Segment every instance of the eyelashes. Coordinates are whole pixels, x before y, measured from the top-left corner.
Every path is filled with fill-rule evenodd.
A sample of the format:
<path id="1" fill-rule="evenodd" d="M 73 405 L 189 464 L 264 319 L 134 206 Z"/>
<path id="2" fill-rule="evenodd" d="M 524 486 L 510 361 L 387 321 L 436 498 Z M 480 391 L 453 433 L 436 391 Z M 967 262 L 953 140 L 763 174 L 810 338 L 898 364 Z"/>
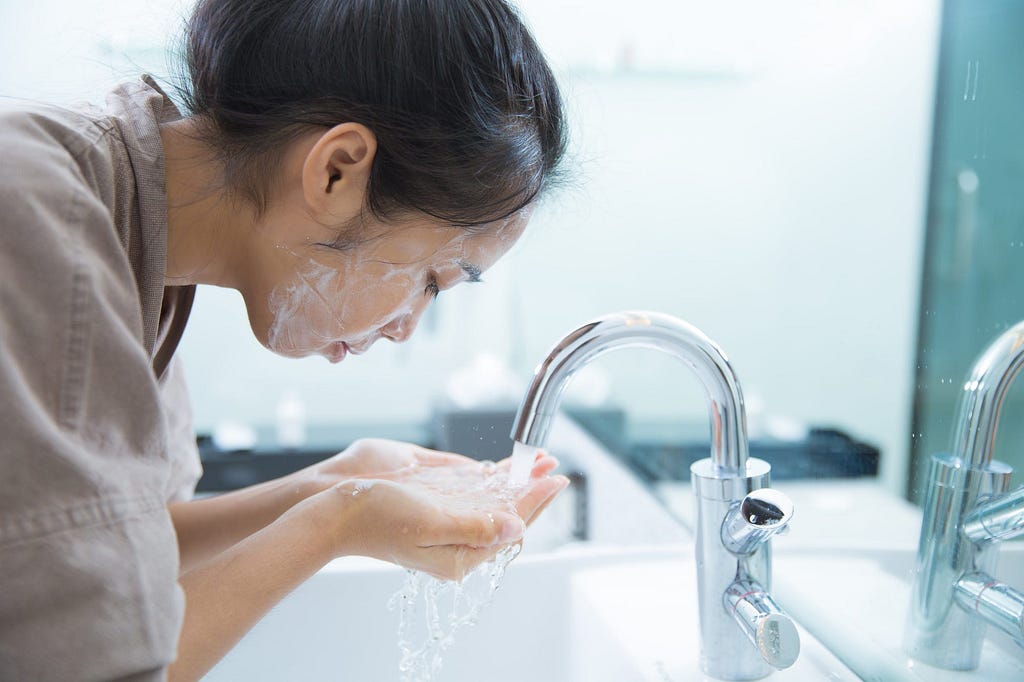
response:
<path id="1" fill-rule="evenodd" d="M 423 293 L 433 300 L 437 298 L 441 290 L 435 273 L 430 273 Z M 323 242 L 314 242 L 312 246 L 332 251 L 347 251 L 346 247 L 335 244 Z M 480 281 L 479 276 L 479 270 L 474 269 L 470 274 L 470 281 L 476 282 Z"/>
<path id="2" fill-rule="evenodd" d="M 436 299 L 440 291 L 435 275 L 429 275 L 428 282 L 423 293 L 433 299 Z"/>

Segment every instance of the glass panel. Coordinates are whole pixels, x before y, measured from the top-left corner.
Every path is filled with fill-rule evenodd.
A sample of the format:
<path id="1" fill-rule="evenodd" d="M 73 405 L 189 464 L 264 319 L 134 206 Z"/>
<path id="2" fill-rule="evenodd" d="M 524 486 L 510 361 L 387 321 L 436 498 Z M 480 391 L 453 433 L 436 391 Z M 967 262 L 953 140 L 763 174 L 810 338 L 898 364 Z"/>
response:
<path id="1" fill-rule="evenodd" d="M 913 474 L 909 483 L 910 498 L 919 501 L 923 491 L 919 484 L 931 454 L 949 449 L 955 415 L 963 381 L 978 355 L 1006 328 L 1024 318 L 1024 206 L 1021 196 L 1024 178 L 1024 43 L 1020 40 L 1024 17 L 1024 4 L 1013 0 L 1002 0 L 980 3 L 970 0 L 950 0 L 945 3 L 941 51 L 917 361 L 911 453 Z M 1019 381 L 1007 397 L 996 443 L 995 457 L 1015 466 L 1015 485 L 1024 481 L 1019 470 L 1024 466 L 1024 383 Z"/>

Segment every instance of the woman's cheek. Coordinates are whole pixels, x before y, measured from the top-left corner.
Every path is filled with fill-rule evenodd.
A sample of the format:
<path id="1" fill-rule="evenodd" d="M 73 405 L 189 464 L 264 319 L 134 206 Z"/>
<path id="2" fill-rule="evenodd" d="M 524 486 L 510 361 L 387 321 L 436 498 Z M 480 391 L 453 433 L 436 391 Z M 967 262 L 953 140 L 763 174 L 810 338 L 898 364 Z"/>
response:
<path id="1" fill-rule="evenodd" d="M 269 296 L 268 307 L 272 319 L 268 332 L 268 346 L 272 351 L 286 355 L 307 355 L 338 339 L 337 323 L 340 317 L 331 307 L 328 297 L 335 294 L 334 289 L 337 272 L 314 263 L 305 271 L 299 272 L 294 280 L 273 290 Z"/>
<path id="2" fill-rule="evenodd" d="M 273 351 L 282 355 L 297 356 L 306 356 L 327 344 L 325 329 L 322 320 L 312 319 L 307 311 L 300 307 L 299 309 L 280 310 L 276 313 L 268 333 L 268 347 Z"/>

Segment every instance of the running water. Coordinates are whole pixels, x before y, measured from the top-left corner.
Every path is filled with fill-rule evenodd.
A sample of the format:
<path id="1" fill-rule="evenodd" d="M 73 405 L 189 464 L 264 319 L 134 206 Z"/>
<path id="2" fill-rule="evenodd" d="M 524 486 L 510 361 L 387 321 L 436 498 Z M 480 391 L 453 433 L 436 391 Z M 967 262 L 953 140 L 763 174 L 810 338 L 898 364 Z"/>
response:
<path id="1" fill-rule="evenodd" d="M 514 488 L 520 487 L 526 484 L 540 448 L 524 444 L 517 441 L 514 443 L 509 476 L 509 485 Z"/>
<path id="2" fill-rule="evenodd" d="M 519 552 L 520 545 L 512 545 L 500 551 L 493 559 L 482 564 L 460 581 L 441 581 L 419 571 L 407 570 L 405 581 L 400 591 L 390 599 L 389 609 L 400 608 L 398 640 L 400 652 L 399 668 L 402 682 L 431 682 L 440 671 L 444 653 L 453 644 L 455 632 L 465 625 L 474 625 L 483 609 L 490 604 L 501 582 L 506 568 Z"/>
<path id="3" fill-rule="evenodd" d="M 508 564 L 519 554 L 521 547 L 518 543 L 500 550 L 494 558 L 481 564 L 459 581 L 442 581 L 420 571 L 408 570 L 402 587 L 388 602 L 389 609 L 399 609 L 398 643 L 400 651 L 399 668 L 402 682 L 432 682 L 440 670 L 444 653 L 453 644 L 456 631 L 466 625 L 475 624 L 481 611 L 491 602 L 501 582 Z M 513 511 L 515 487 L 497 469 L 493 462 L 484 462 L 480 468 L 481 477 L 477 486 L 467 486 L 465 474 L 456 476 L 438 470 L 417 472 L 414 477 L 426 486 L 455 499 L 456 504 Z"/>

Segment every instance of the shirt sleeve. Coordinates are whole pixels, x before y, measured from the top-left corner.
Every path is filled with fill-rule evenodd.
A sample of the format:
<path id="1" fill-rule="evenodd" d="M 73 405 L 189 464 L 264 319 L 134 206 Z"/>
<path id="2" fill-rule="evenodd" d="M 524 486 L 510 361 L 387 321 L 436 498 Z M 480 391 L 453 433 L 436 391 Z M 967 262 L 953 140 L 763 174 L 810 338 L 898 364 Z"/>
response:
<path id="1" fill-rule="evenodd" d="M 0 167 L 0 430 L 0 573 L 0 680 L 165 679 L 165 666 L 174 659 L 185 599 L 177 583 L 178 559 L 176 540 L 164 497 L 169 478 L 167 425 L 160 392 L 144 347 L 137 289 L 104 195 L 114 189 L 104 181 L 101 159 L 87 157 L 104 144 L 101 138 L 84 138 L 89 131 L 58 131 L 36 115 L 0 115 L 0 145 L 5 157 Z"/>
<path id="2" fill-rule="evenodd" d="M 164 375 L 160 381 L 161 396 L 167 421 L 168 437 L 168 452 L 171 468 L 165 495 L 168 502 L 177 502 L 191 499 L 202 473 L 202 467 L 195 435 L 192 411 L 183 364 L 176 355 L 171 360 Z"/>

